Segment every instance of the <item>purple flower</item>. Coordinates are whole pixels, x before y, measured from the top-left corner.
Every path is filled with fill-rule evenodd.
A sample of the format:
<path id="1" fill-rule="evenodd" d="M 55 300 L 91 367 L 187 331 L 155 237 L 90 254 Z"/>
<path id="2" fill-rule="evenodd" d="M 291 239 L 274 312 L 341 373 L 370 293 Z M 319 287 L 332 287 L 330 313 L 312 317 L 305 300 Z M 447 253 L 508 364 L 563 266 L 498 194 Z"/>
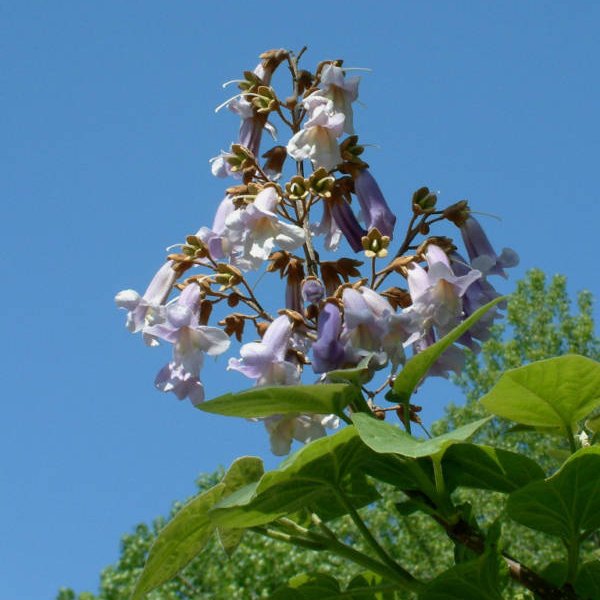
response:
<path id="1" fill-rule="evenodd" d="M 325 288 L 322 282 L 315 277 L 313 276 L 307 278 L 302 282 L 301 293 L 303 301 L 312 304 L 316 304 L 325 296 Z"/>
<path id="2" fill-rule="evenodd" d="M 187 397 L 195 404 L 204 399 L 203 387 L 199 379 L 204 354 L 217 355 L 226 351 L 230 344 L 229 337 L 221 330 L 214 327 L 202 326 L 198 324 L 198 313 L 200 298 L 200 287 L 191 283 L 183 291 L 177 300 L 166 307 L 165 320 L 147 329 L 148 334 L 173 344 L 173 360 L 160 370 L 154 383 L 161 391 L 172 392 L 180 399 Z"/>
<path id="3" fill-rule="evenodd" d="M 384 308 L 381 304 L 379 307 L 374 306 L 372 297 L 368 301 L 362 293 L 352 288 L 345 288 L 342 294 L 344 310 L 344 323 L 342 337 L 346 345 L 346 352 L 353 358 L 353 362 L 359 362 L 362 357 L 371 352 L 376 353 L 382 351 L 382 341 L 387 332 L 387 323 L 389 315 L 393 312 L 390 305 L 382 298 L 380 299 L 388 305 Z M 382 311 L 378 312 L 380 307 Z"/>
<path id="4" fill-rule="evenodd" d="M 442 354 L 427 372 L 427 376 L 434 376 L 448 378 L 450 371 L 456 374 L 460 374 L 465 362 L 465 355 L 463 350 L 455 345 L 450 345 Z M 415 354 L 423 351 L 432 344 L 436 342 L 436 337 L 433 329 L 429 329 L 427 333 L 414 344 Z"/>
<path id="5" fill-rule="evenodd" d="M 344 365 L 345 353 L 344 346 L 340 341 L 340 336 L 342 329 L 342 320 L 340 311 L 337 305 L 331 302 L 326 302 L 319 314 L 318 319 L 318 332 L 317 339 L 313 344 L 312 349 L 313 355 L 312 366 L 315 373 L 324 373 L 338 368 Z"/>
<path id="6" fill-rule="evenodd" d="M 241 119 L 240 127 L 238 137 L 238 143 L 247 148 L 256 156 L 258 156 L 263 129 L 267 128 L 274 135 L 275 132 L 274 127 L 267 123 L 267 114 L 256 113 L 253 106 L 245 97 L 241 96 L 234 99 L 229 102 L 228 107 L 231 111 L 239 115 Z"/>
<path id="7" fill-rule="evenodd" d="M 339 228 L 354 252 L 359 252 L 363 250 L 362 239 L 367 233 L 360 225 L 350 206 L 343 197 L 334 196 L 324 202 L 324 221 L 328 210 L 332 219 Z"/>
<path id="8" fill-rule="evenodd" d="M 417 264 L 411 264 L 408 273 L 408 282 L 409 290 L 413 303 L 409 310 L 417 314 L 422 318 L 425 330 L 435 323 L 443 336 L 459 324 L 462 311 L 462 304 L 461 299 L 470 285 L 481 277 L 481 273 L 476 270 L 471 270 L 463 276 L 456 276 L 452 270 L 447 256 L 442 249 L 430 243 L 427 249 L 426 256 L 428 267 L 427 271 Z"/>
<path id="9" fill-rule="evenodd" d="M 300 379 L 300 370 L 297 365 L 285 359 L 292 333 L 292 324 L 287 316 L 283 315 L 273 321 L 269 326 L 261 342 L 252 342 L 243 345 L 240 350 L 241 359 L 231 358 L 227 369 L 239 371 L 247 377 L 255 380 L 257 385 L 289 385 L 298 383 Z"/>
<path id="10" fill-rule="evenodd" d="M 483 229 L 479 223 L 473 216 L 469 215 L 460 227 L 461 234 L 471 262 L 472 267 L 481 271 L 483 275 L 499 275 L 506 278 L 507 276 L 503 268 L 508 268 L 516 266 L 519 262 L 519 258 L 516 252 L 509 248 L 504 248 L 499 257 L 495 252 Z"/>
<path id="11" fill-rule="evenodd" d="M 139 295 L 135 290 L 130 289 L 119 292 L 115 297 L 115 302 L 118 307 L 128 310 L 126 324 L 127 328 L 133 333 L 139 332 L 147 326 L 162 320 L 164 309 L 163 305 L 170 293 L 177 278 L 177 273 L 173 270 L 173 261 L 167 261 L 155 274 L 143 296 Z M 148 345 L 154 345 L 152 338 L 145 338 Z"/>
<path id="12" fill-rule="evenodd" d="M 367 168 L 358 171 L 354 179 L 355 192 L 361 207 L 367 229 L 377 228 L 382 235 L 387 236 L 392 240 L 396 217 L 389 207 L 376 181 Z"/>
<path id="13" fill-rule="evenodd" d="M 232 249 L 232 245 L 227 235 L 226 219 L 234 212 L 235 208 L 231 196 L 226 195 L 220 204 L 216 211 L 213 223 L 212 228 L 202 227 L 196 234 L 207 246 L 212 258 L 216 260 L 222 259 L 229 255 Z"/>
<path id="14" fill-rule="evenodd" d="M 484 276 L 473 282 L 466 291 L 462 298 L 463 312 L 463 318 L 466 319 L 478 309 L 494 299 L 499 297 L 500 295 Z M 491 326 L 494 320 L 499 317 L 498 309 L 505 308 L 505 303 L 501 303 L 490 310 L 459 339 L 459 342 L 467 346 L 474 351 L 479 351 L 479 346 L 475 340 L 483 342 L 487 340 L 491 335 Z M 453 271 L 458 275 L 466 275 L 470 270 L 468 263 L 462 256 L 454 251 L 450 256 Z"/>

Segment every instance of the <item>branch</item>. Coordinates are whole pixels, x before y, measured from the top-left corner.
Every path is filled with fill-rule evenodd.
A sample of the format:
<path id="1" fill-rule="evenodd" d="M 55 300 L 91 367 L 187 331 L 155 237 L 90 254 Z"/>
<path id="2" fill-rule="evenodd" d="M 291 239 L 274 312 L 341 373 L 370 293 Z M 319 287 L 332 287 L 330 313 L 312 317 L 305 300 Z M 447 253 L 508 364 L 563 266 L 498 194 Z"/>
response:
<path id="1" fill-rule="evenodd" d="M 525 565 L 503 552 L 502 555 L 507 565 L 511 578 L 519 583 L 543 600 L 577 600 L 577 595 L 567 586 L 559 588 L 551 584 Z M 453 525 L 438 517 L 433 517 L 445 530 L 450 539 L 463 545 L 476 553 L 481 554 L 485 551 L 485 538 L 477 532 L 463 519 Z"/>

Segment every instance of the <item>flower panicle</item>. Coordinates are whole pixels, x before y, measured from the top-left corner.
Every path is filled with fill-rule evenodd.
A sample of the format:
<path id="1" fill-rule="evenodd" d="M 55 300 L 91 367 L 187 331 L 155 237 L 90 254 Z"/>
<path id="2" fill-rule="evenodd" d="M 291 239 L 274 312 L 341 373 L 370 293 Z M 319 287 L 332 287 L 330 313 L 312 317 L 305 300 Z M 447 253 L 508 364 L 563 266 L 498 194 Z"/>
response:
<path id="1" fill-rule="evenodd" d="M 356 130 L 354 108 L 359 96 L 360 78 L 340 60 L 323 60 L 312 71 L 299 67 L 300 56 L 281 48 L 262 53 L 256 67 L 222 86 L 238 85 L 239 91 L 216 108 L 227 108 L 240 119 L 236 139 L 210 163 L 214 175 L 230 180 L 215 210 L 212 226 L 204 225 L 174 246 L 142 295 L 130 288 L 116 294 L 115 304 L 127 312 L 126 327 L 133 333 L 141 333 L 148 346 L 171 345 L 172 355 L 154 379 L 156 388 L 198 405 L 206 397 L 200 375 L 206 355 L 218 357 L 239 343 L 238 356 L 229 356 L 226 369 L 250 380 L 254 386 L 286 386 L 313 380 L 326 381 L 330 372 L 366 364 L 384 383 L 368 393 L 369 402 L 386 388 L 402 368 L 407 355 L 420 353 L 498 295 L 490 279 L 518 263 L 516 252 L 506 248 L 497 254 L 466 199 L 441 208 L 438 195 L 422 185 L 408 198 L 405 207 L 391 202 L 406 194 L 390 174 L 376 179 Z M 339 425 L 338 415 L 273 415 L 263 419 L 274 454 L 287 454 L 293 441 L 306 442 Z M 428 376 L 444 376 L 461 370 L 466 350 L 477 351 L 503 307 L 499 305 L 453 344 L 432 367 Z M 285 97 L 273 86 L 275 72 L 284 62 L 290 69 L 292 95 Z M 457 240 L 437 235 L 436 223 L 450 221 L 460 232 Z M 289 134 L 270 148 L 264 130 L 275 136 L 276 124 Z"/>

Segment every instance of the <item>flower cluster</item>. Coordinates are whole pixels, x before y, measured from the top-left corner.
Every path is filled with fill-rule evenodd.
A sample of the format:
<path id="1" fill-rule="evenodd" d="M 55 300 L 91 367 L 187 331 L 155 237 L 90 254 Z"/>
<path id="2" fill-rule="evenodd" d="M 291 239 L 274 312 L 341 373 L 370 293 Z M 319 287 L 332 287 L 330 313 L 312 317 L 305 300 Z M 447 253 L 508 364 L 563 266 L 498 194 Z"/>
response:
<path id="1" fill-rule="evenodd" d="M 169 254 L 142 297 L 131 289 L 117 293 L 116 304 L 127 311 L 127 326 L 131 332 L 141 332 L 147 344 L 172 343 L 173 359 L 157 373 L 156 387 L 197 404 L 205 399 L 200 374 L 204 355 L 218 355 L 228 350 L 231 336 L 242 343 L 238 358 L 230 358 L 227 369 L 239 372 L 259 386 L 293 385 L 305 381 L 327 381 L 328 373 L 367 362 L 375 369 L 389 368 L 383 385 L 368 394 L 371 402 L 390 385 L 404 362 L 406 353 L 418 353 L 444 335 L 481 306 L 499 295 L 488 279 L 517 264 L 516 252 L 506 249 L 498 256 L 465 200 L 440 210 L 436 195 L 422 187 L 412 195 L 405 231 L 397 234 L 397 219 L 363 156 L 364 149 L 355 134 L 353 104 L 357 100 L 360 77 L 350 77 L 340 61 L 322 61 L 313 72 L 299 68 L 299 56 L 281 49 L 262 53 L 258 66 L 236 82 L 241 92 L 223 104 L 241 118 L 237 141 L 211 161 L 213 175 L 232 178 L 209 229 L 206 225 L 187 237 L 179 252 Z M 299 414 L 291 416 L 274 415 L 263 419 L 275 454 L 288 453 L 292 439 L 306 442 L 337 426 L 336 416 Z M 461 370 L 465 347 L 476 351 L 498 313 L 492 311 L 440 357 L 429 373 L 444 376 Z M 286 280 L 280 308 L 271 309 L 273 293 L 266 300 L 258 297 L 248 279 L 249 272 L 262 270 Z M 463 258 L 450 238 L 429 235 L 433 223 L 452 222 L 459 230 L 469 259 Z M 292 78 L 293 94 L 283 100 L 270 84 L 275 69 L 286 63 Z M 263 130 L 275 135 L 275 118 L 291 131 L 287 144 L 264 149 Z M 342 249 L 347 253 L 339 257 L 326 255 Z"/>

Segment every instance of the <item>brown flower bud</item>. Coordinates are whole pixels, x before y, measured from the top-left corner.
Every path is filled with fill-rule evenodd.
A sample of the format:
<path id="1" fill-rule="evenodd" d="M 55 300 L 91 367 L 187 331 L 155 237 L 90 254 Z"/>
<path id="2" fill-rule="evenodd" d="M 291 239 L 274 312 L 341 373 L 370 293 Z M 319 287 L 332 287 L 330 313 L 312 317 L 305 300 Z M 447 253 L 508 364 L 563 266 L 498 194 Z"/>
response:
<path id="1" fill-rule="evenodd" d="M 437 201 L 437 196 L 426 187 L 422 187 L 415 191 L 412 197 L 412 202 L 413 212 L 417 214 L 421 214 L 434 212 Z"/>
<path id="2" fill-rule="evenodd" d="M 407 290 L 396 287 L 391 287 L 380 294 L 387 299 L 390 303 L 394 309 L 403 308 L 401 309 L 411 306 L 412 302 L 412 299 L 409 292 Z"/>
<path id="3" fill-rule="evenodd" d="M 245 323 L 244 316 L 237 313 L 233 314 L 229 315 L 219 322 L 219 325 L 224 326 L 224 332 L 230 336 L 235 335 L 236 339 L 241 342 L 242 340 Z"/>
<path id="4" fill-rule="evenodd" d="M 386 412 L 378 407 L 374 407 L 373 411 L 373 415 L 379 420 L 383 421 L 386 417 Z"/>
<path id="5" fill-rule="evenodd" d="M 278 176 L 282 172 L 284 163 L 287 157 L 287 149 L 283 146 L 279 145 L 273 147 L 261 156 L 266 159 L 266 161 L 263 166 L 263 170 L 272 177 Z"/>
<path id="6" fill-rule="evenodd" d="M 465 222 L 469 215 L 470 211 L 467 200 L 462 200 L 446 208 L 443 212 L 443 217 L 449 220 L 457 226 L 459 227 Z"/>
<path id="7" fill-rule="evenodd" d="M 264 321 L 259 323 L 255 322 L 255 326 L 258 333 L 261 338 L 263 337 L 270 324 L 271 323 L 265 322 Z"/>
<path id="8" fill-rule="evenodd" d="M 213 309 L 213 305 L 211 301 L 207 300 L 203 300 L 200 305 L 199 324 L 202 325 L 206 325 L 208 322 L 211 315 Z"/>

